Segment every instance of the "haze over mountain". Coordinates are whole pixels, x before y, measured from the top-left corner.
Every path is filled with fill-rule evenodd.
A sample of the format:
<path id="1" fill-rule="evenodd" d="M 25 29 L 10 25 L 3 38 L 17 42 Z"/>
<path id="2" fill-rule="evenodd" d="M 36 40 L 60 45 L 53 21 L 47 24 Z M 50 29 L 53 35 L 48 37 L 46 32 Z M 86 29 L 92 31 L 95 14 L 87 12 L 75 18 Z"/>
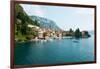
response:
<path id="1" fill-rule="evenodd" d="M 55 22 L 49 19 L 37 16 L 33 15 L 29 17 L 34 21 L 36 21 L 34 20 L 39 21 L 36 23 L 39 23 L 40 27 L 43 28 L 54 30 L 58 31 L 61 30 L 56 24 Z"/>

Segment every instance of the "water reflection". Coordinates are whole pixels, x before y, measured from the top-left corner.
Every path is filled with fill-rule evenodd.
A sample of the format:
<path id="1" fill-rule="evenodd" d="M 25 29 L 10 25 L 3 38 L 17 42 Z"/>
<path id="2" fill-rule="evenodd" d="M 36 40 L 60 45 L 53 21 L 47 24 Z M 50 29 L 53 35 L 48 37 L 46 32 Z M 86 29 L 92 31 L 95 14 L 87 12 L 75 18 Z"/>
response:
<path id="1" fill-rule="evenodd" d="M 94 59 L 94 40 L 92 39 L 94 39 L 92 36 L 91 38 L 85 39 L 59 39 L 61 40 L 56 39 L 52 41 L 34 41 L 22 43 L 16 43 L 15 50 L 15 62 L 16 66 L 18 64 L 23 64 L 21 65 L 28 64 L 52 64 L 57 63 L 72 62 L 76 62 L 89 61 L 93 61 Z"/>

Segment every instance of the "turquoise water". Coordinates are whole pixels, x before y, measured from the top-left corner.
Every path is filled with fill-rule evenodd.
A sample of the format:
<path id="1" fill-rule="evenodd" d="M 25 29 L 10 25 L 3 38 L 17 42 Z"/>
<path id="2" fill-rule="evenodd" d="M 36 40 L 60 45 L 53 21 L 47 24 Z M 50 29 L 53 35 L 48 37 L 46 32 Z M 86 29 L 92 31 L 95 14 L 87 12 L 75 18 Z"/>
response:
<path id="1" fill-rule="evenodd" d="M 63 39 L 56 39 L 52 41 L 42 42 L 38 41 L 40 42 L 31 42 L 33 41 L 29 42 L 21 43 L 16 43 L 15 50 L 14 59 L 15 57 L 15 64 L 18 65 L 33 64 L 56 64 L 68 62 L 68 63 L 73 62 L 77 62 L 90 61 L 94 61 L 94 38 L 92 34 L 90 38 L 76 39 L 67 39 L 69 38 Z"/>

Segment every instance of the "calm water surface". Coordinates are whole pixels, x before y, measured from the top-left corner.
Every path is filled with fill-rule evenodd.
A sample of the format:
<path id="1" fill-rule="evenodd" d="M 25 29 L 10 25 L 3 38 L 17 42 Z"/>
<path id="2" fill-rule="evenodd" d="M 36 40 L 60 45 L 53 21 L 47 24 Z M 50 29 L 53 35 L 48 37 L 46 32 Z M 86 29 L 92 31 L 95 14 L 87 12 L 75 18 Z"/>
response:
<path id="1" fill-rule="evenodd" d="M 67 39 L 69 38 L 65 39 L 56 39 L 52 41 L 44 42 L 30 42 L 20 43 L 16 43 L 15 50 L 15 64 L 18 65 L 33 64 L 55 64 L 59 63 L 72 62 L 77 62 L 90 61 L 94 61 L 94 39 L 93 34 L 90 38 L 78 39 L 79 40 L 73 39 Z"/>

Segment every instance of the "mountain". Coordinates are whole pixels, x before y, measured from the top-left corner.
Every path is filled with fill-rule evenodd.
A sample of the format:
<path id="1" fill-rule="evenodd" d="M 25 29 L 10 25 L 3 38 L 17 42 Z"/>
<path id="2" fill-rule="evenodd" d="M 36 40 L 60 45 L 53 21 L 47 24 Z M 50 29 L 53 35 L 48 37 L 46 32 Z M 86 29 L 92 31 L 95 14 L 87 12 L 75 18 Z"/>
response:
<path id="1" fill-rule="evenodd" d="M 56 24 L 55 22 L 49 19 L 37 16 L 33 15 L 29 17 L 34 21 L 36 21 L 34 20 L 38 21 L 39 24 L 41 28 L 44 28 L 54 30 L 58 31 L 61 30 Z"/>
<path id="2" fill-rule="evenodd" d="M 35 25 L 35 26 L 39 26 L 39 22 L 38 24 L 37 21 L 33 21 L 28 14 L 24 11 L 23 7 L 19 4 L 16 4 L 15 7 L 15 40 L 18 41 L 24 41 L 28 39 L 29 39 L 29 38 L 32 34 L 33 36 L 36 35 L 36 32 L 32 31 L 28 26 L 28 24 Z"/>
<path id="3" fill-rule="evenodd" d="M 22 5 L 16 4 L 15 8 L 16 14 L 16 21 L 15 25 L 17 25 L 17 27 L 20 23 L 21 26 L 20 27 L 24 28 L 23 27 L 23 25 L 27 25 L 30 24 L 38 26 L 41 28 L 44 28 L 58 31 L 61 30 L 56 24 L 55 22 L 49 19 L 37 16 L 34 15 L 30 16 L 24 11 L 23 7 L 20 6 Z"/>
<path id="4" fill-rule="evenodd" d="M 15 15 L 15 20 L 16 18 L 15 27 L 15 33 L 22 33 L 20 34 L 24 35 L 28 34 L 29 28 L 28 29 L 28 24 L 33 24 L 31 25 L 39 26 L 39 22 L 38 24 L 37 21 L 33 21 L 30 17 L 29 15 L 28 17 L 28 15 L 24 10 L 19 4 L 16 4 L 15 7 L 15 12 L 16 10 Z"/>
<path id="5" fill-rule="evenodd" d="M 20 4 L 16 4 L 15 7 L 15 12 L 16 10 L 15 15 L 15 41 L 23 41 L 30 40 L 32 38 L 36 37 L 38 34 L 38 32 L 34 31 L 29 27 L 28 26 L 29 24 L 40 27 L 41 28 L 49 29 L 59 31 L 57 30 L 61 30 L 56 24 L 55 22 L 46 18 L 44 18 L 37 16 L 30 16 L 25 12 L 23 8 Z"/>
<path id="6" fill-rule="evenodd" d="M 17 21 L 16 23 L 20 21 L 22 25 L 23 22 L 24 24 L 33 24 L 33 25 L 37 25 L 37 23 L 34 21 L 28 15 L 24 10 L 23 7 L 21 7 L 21 5 L 17 4 L 15 5 L 15 10 L 16 12 L 15 13 L 16 14 L 16 21 Z M 20 20 L 18 21 L 18 20 Z"/>

